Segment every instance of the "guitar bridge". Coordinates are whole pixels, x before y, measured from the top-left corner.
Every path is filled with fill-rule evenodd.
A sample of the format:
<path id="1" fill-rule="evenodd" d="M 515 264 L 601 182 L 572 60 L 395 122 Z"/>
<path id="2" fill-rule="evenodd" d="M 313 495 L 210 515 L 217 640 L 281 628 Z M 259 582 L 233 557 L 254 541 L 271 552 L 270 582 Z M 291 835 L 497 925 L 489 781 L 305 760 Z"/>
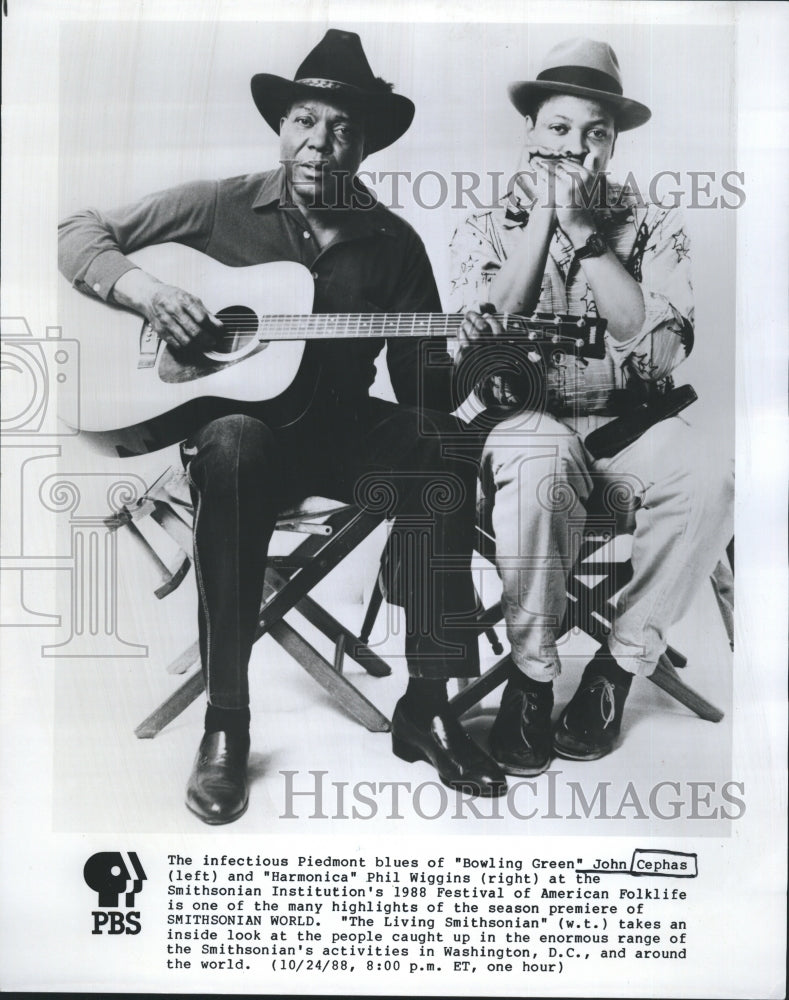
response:
<path id="1" fill-rule="evenodd" d="M 144 322 L 140 333 L 137 369 L 149 369 L 155 367 L 160 342 L 158 336 L 148 322 Z"/>

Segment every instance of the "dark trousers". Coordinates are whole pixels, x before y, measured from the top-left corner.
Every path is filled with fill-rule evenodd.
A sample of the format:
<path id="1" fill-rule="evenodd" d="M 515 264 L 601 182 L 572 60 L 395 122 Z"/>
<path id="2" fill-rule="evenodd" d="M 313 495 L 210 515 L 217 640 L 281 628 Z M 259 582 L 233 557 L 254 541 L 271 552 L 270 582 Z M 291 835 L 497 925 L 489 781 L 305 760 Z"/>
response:
<path id="1" fill-rule="evenodd" d="M 477 466 L 474 456 L 452 457 L 452 442 L 458 442 L 461 425 L 450 415 L 395 405 L 373 397 L 350 404 L 332 400 L 315 404 L 304 418 L 288 428 L 272 428 L 256 416 L 237 414 L 216 419 L 199 430 L 181 447 L 194 499 L 194 555 L 199 597 L 199 630 L 201 657 L 209 703 L 219 708 L 245 708 L 249 703 L 248 666 L 261 602 L 268 545 L 279 513 L 307 495 L 320 495 L 396 516 L 392 538 L 399 556 L 398 588 L 405 608 L 406 628 L 405 651 L 410 675 L 427 678 L 470 677 L 479 672 L 476 636 L 467 624 L 477 605 L 469 567 L 473 543 Z"/>

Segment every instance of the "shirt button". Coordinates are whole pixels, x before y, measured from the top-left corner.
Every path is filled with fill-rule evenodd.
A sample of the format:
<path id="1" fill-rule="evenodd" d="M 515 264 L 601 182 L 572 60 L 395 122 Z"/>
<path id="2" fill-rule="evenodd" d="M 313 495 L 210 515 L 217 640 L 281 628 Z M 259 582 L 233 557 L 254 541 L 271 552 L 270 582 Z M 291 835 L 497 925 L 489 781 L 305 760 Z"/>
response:
<path id="1" fill-rule="evenodd" d="M 310 237 L 310 232 L 306 230 L 302 234 L 304 239 L 309 239 Z"/>
<path id="2" fill-rule="evenodd" d="M 93 284 L 92 288 L 94 292 L 100 292 L 101 288 L 101 286 L 99 282 L 97 282 Z"/>

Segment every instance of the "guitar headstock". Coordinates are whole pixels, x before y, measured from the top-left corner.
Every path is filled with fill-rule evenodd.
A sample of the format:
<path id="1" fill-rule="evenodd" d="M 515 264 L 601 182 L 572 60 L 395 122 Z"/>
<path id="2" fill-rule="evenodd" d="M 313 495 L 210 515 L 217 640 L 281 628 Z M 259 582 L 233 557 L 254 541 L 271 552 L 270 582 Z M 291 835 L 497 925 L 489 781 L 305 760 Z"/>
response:
<path id="1" fill-rule="evenodd" d="M 605 354 L 604 334 L 607 323 L 605 319 L 593 315 L 579 316 L 541 312 L 529 315 L 503 314 L 495 315 L 510 338 L 519 343 L 531 344 L 542 356 L 553 350 L 588 359 L 602 359 Z"/>

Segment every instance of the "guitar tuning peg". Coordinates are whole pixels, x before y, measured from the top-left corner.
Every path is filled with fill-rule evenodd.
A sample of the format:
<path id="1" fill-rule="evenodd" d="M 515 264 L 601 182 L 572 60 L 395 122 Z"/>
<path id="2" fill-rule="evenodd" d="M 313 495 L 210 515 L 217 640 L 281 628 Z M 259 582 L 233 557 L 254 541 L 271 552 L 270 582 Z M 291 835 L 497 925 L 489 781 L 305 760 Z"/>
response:
<path id="1" fill-rule="evenodd" d="M 584 328 L 586 325 L 586 319 L 583 317 L 579 317 L 576 322 L 576 326 L 580 328 Z"/>
<path id="2" fill-rule="evenodd" d="M 559 343 L 561 339 L 561 338 L 558 334 L 554 334 L 551 338 L 552 343 Z"/>
<path id="3" fill-rule="evenodd" d="M 530 330 L 528 334 L 528 339 L 533 341 L 537 339 L 538 335 L 536 331 L 532 330 Z"/>
<path id="4" fill-rule="evenodd" d="M 562 320 L 561 316 L 555 313 L 552 319 L 552 323 L 555 325 L 561 325 L 563 321 Z"/>
<path id="5" fill-rule="evenodd" d="M 577 349 L 581 349 L 585 346 L 585 342 L 583 338 L 577 338 L 575 341 L 575 346 Z"/>
<path id="6" fill-rule="evenodd" d="M 541 356 L 539 352 L 532 350 L 527 353 L 527 359 L 533 363 L 537 363 L 541 360 Z"/>

